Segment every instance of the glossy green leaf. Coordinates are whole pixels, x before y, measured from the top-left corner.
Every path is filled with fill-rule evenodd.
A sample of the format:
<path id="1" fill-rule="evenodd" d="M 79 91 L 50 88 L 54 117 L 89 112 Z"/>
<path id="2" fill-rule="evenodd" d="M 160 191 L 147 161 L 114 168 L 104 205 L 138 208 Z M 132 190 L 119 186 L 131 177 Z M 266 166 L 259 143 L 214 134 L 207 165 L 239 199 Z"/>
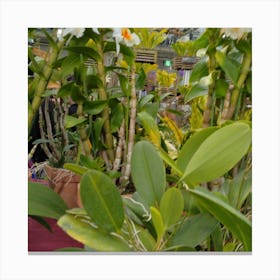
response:
<path id="1" fill-rule="evenodd" d="M 219 65 L 230 79 L 232 80 L 234 84 L 236 84 L 240 73 L 240 64 L 235 60 L 234 60 L 226 55 L 226 54 L 220 51 L 217 51 L 215 55 L 216 57 L 217 62 Z"/>
<path id="2" fill-rule="evenodd" d="M 62 86 L 59 90 L 57 94 L 57 96 L 63 98 L 67 97 L 71 95 L 72 88 L 74 83 L 72 82 L 67 84 L 66 84 Z"/>
<path id="3" fill-rule="evenodd" d="M 136 227 L 138 233 L 137 234 L 137 235 L 141 242 L 143 244 L 147 251 L 153 251 L 156 245 L 156 242 L 151 234 L 150 234 L 148 230 L 141 227 Z"/>
<path id="4" fill-rule="evenodd" d="M 67 209 L 67 207 L 65 203 L 60 196 L 47 186 L 43 185 L 39 183 L 28 182 L 28 215 L 32 215 L 45 217 L 57 219 L 63 215 Z"/>
<path id="5" fill-rule="evenodd" d="M 226 97 L 225 96 L 228 90 L 229 86 L 229 84 L 223 79 L 218 79 L 217 81 L 216 79 L 215 86 L 215 94 L 216 98 Z"/>
<path id="6" fill-rule="evenodd" d="M 160 212 L 163 219 L 163 221 L 165 229 L 167 229 L 171 226 L 175 224 L 181 216 L 183 211 L 184 205 L 184 200 L 181 193 L 179 189 L 173 188 L 169 188 L 164 194 L 160 202 Z"/>
<path id="7" fill-rule="evenodd" d="M 98 100 L 94 101 L 87 101 L 84 103 L 84 107 L 83 109 L 85 113 L 92 115 L 96 115 L 102 112 L 107 105 L 109 103 L 105 100 Z"/>
<path id="8" fill-rule="evenodd" d="M 137 90 L 141 90 L 143 89 L 146 82 L 146 75 L 144 70 L 142 69 L 144 68 L 141 68 L 140 73 L 138 75 L 136 82 L 136 88 Z"/>
<path id="9" fill-rule="evenodd" d="M 65 128 L 69 129 L 70 128 L 74 127 L 83 123 L 87 120 L 86 119 L 82 117 L 83 118 L 77 118 L 70 115 L 66 115 L 65 118 Z"/>
<path id="10" fill-rule="evenodd" d="M 74 239 L 97 251 L 113 252 L 132 251 L 127 244 L 119 238 L 115 236 L 113 236 L 93 227 L 90 223 L 85 220 L 69 214 L 65 214 L 65 215 L 61 217 L 58 221 L 58 225 L 70 236 Z"/>
<path id="11" fill-rule="evenodd" d="M 86 78 L 87 90 L 89 91 L 93 89 L 98 89 L 103 87 L 103 83 L 101 79 L 96 75 L 87 75 Z"/>
<path id="12" fill-rule="evenodd" d="M 63 165 L 63 169 L 64 168 L 78 175 L 82 175 L 81 176 L 88 171 L 88 168 L 85 167 L 78 164 L 72 163 L 66 163 Z"/>
<path id="13" fill-rule="evenodd" d="M 148 113 L 144 111 L 139 113 L 137 115 L 147 134 L 150 140 L 156 147 L 160 147 L 161 141 L 161 137 L 160 132 L 155 119 Z"/>
<path id="14" fill-rule="evenodd" d="M 229 185 L 228 196 L 229 201 L 231 205 L 237 209 L 240 209 L 251 191 L 252 181 L 252 176 L 251 172 L 245 172 L 245 170 L 241 170 L 231 181 Z"/>
<path id="15" fill-rule="evenodd" d="M 209 74 L 208 65 L 206 57 L 205 57 L 195 64 L 191 72 L 190 79 L 189 78 L 189 83 L 193 83 L 198 81 L 203 77 L 208 75 Z"/>
<path id="16" fill-rule="evenodd" d="M 199 187 L 188 191 L 191 193 L 191 194 L 203 208 L 207 210 L 211 214 L 219 221 L 238 239 L 243 242 L 245 251 L 250 251 L 252 248 L 252 226 L 250 221 L 237 210 L 214 194 L 207 190 Z"/>
<path id="17" fill-rule="evenodd" d="M 83 46 L 74 46 L 70 47 L 66 47 L 65 49 L 69 51 L 80 55 L 81 54 L 85 56 L 93 59 L 96 60 L 96 61 L 101 59 L 101 58 L 98 52 L 93 49 L 94 48 Z"/>
<path id="18" fill-rule="evenodd" d="M 159 210 L 156 208 L 152 206 L 151 208 L 150 206 L 151 217 L 152 215 L 152 221 L 156 231 L 157 235 L 157 240 L 160 240 L 162 238 L 165 231 L 164 222 L 163 224 L 163 219 Z"/>
<path id="19" fill-rule="evenodd" d="M 111 110 L 110 126 L 111 130 L 112 133 L 117 132 L 121 126 L 124 118 L 124 114 L 123 105 L 119 102 L 116 103 Z"/>
<path id="20" fill-rule="evenodd" d="M 191 185 L 194 185 L 198 183 L 205 182 L 215 179 L 223 175 L 228 171 L 247 153 L 251 143 L 251 129 L 249 125 L 243 122 L 235 122 L 219 129 L 206 138 L 193 155 L 188 163 L 183 175 L 182 180 Z"/>
<path id="21" fill-rule="evenodd" d="M 196 215 L 186 219 L 183 223 L 179 228 L 170 241 L 168 245 L 172 246 L 183 247 L 181 246 L 189 247 L 193 248 L 201 243 L 206 240 L 219 224 L 217 220 L 207 213 L 202 213 L 197 215 Z"/>
<path id="22" fill-rule="evenodd" d="M 139 108 L 143 107 L 144 105 L 148 103 L 152 100 L 153 100 L 155 96 L 152 94 L 148 94 L 144 96 L 139 100 L 138 104 Z"/>
<path id="23" fill-rule="evenodd" d="M 82 61 L 80 57 L 76 55 L 71 54 L 67 56 L 63 59 L 61 66 L 61 72 L 62 78 L 63 78 L 74 73 L 74 69 L 80 67 Z"/>
<path id="24" fill-rule="evenodd" d="M 178 156 L 177 163 L 178 168 L 179 168 L 183 173 L 186 168 L 194 154 L 205 140 L 208 137 L 218 129 L 217 127 L 210 127 L 198 131 L 193 134 L 185 143 L 182 148 Z"/>
<path id="25" fill-rule="evenodd" d="M 109 232 L 114 231 L 119 231 L 122 226 L 124 219 L 124 213 L 122 201 L 121 197 L 117 188 L 109 177 L 103 173 L 99 171 L 94 170 L 90 170 L 83 175 L 81 179 L 80 188 L 82 202 L 88 214 L 98 226 L 104 229 Z"/>
<path id="26" fill-rule="evenodd" d="M 208 87 L 198 84 L 196 84 L 192 86 L 185 96 L 185 100 L 184 98 L 185 103 L 187 103 L 189 102 L 193 99 L 197 97 L 207 95 L 208 93 Z"/>
<path id="27" fill-rule="evenodd" d="M 142 199 L 143 199 L 148 206 L 158 205 L 166 187 L 165 170 L 163 162 L 156 150 L 154 146 L 150 143 L 146 141 L 139 141 L 134 147 L 132 155 L 132 163 L 131 172 L 133 181 L 137 191 Z"/>

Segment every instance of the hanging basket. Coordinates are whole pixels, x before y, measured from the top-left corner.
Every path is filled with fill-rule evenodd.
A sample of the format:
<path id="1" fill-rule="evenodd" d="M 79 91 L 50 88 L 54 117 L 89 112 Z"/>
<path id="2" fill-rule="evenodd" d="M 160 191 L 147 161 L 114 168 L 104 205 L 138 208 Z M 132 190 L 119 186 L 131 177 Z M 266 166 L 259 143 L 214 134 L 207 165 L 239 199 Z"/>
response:
<path id="1" fill-rule="evenodd" d="M 80 181 L 80 176 L 77 175 L 69 171 L 64 169 L 51 167 L 50 165 L 46 165 L 45 167 L 45 171 L 49 181 L 49 185 L 54 191 L 60 195 L 70 209 L 71 208 L 79 207 L 78 202 L 78 185 Z"/>

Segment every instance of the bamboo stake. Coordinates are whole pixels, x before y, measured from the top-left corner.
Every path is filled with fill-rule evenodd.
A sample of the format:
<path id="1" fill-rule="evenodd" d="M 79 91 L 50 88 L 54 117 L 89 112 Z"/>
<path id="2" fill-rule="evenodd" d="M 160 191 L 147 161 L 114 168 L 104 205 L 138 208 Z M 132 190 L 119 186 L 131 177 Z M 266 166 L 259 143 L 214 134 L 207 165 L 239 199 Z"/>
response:
<path id="1" fill-rule="evenodd" d="M 102 117 L 104 121 L 104 125 L 103 125 L 105 136 L 105 142 L 107 147 L 107 151 L 109 159 L 112 163 L 114 161 L 113 142 L 113 137 L 111 132 L 110 123 L 110 113 L 109 108 L 107 105 L 102 112 Z M 99 89 L 99 96 L 100 100 L 107 100 L 107 94 L 105 88 L 106 82 L 106 78 L 104 66 L 103 61 L 104 63 L 103 43 L 101 43 L 103 42 L 97 43 L 97 48 L 98 52 L 101 57 L 101 59 L 97 61 L 97 69 L 99 76 L 102 81 L 102 88 Z"/>
<path id="2" fill-rule="evenodd" d="M 233 90 L 231 97 L 229 109 L 227 114 L 226 119 L 231 120 L 234 114 L 234 113 L 240 93 L 248 74 L 250 70 L 252 59 L 252 53 L 250 52 L 248 52 L 244 54 L 244 57 L 241 68 L 240 75 L 238 79 L 237 83 Z"/>

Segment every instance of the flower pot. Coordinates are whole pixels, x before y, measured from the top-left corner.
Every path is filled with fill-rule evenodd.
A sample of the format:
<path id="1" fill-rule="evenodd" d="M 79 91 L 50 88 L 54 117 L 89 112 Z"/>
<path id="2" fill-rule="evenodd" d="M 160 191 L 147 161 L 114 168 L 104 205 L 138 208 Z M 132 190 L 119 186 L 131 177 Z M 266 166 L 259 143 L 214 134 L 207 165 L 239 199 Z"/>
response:
<path id="1" fill-rule="evenodd" d="M 46 165 L 45 167 L 45 171 L 49 181 L 49 185 L 55 192 L 59 194 L 69 208 L 72 208 L 79 207 L 77 193 L 78 195 L 78 185 L 80 181 L 80 176 L 77 175 L 69 171 L 64 169 L 51 167 L 50 165 Z"/>

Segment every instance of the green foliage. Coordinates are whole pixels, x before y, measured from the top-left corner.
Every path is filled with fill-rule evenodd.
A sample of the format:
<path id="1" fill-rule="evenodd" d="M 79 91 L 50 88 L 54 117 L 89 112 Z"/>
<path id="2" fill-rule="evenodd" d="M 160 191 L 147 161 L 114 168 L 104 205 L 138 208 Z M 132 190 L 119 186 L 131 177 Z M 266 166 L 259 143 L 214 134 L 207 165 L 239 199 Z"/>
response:
<path id="1" fill-rule="evenodd" d="M 122 201 L 117 189 L 109 177 L 99 171 L 92 170 L 87 172 L 82 176 L 81 181 L 81 198 L 85 209 L 94 222 L 101 228 L 109 232 L 113 231 L 118 232 L 122 226 L 124 219 L 124 214 L 122 205 Z"/>
<path id="2" fill-rule="evenodd" d="M 32 215 L 45 217 L 57 219 L 64 214 L 67 208 L 66 204 L 64 202 L 61 197 L 48 187 L 39 183 L 28 182 L 28 215 Z"/>
<path id="3" fill-rule="evenodd" d="M 234 236 L 243 242 L 245 251 L 252 251 L 252 226 L 250 221 L 237 210 L 214 194 L 202 188 L 197 187 L 193 190 L 188 190 L 195 198 L 201 206 L 211 214 L 231 231 Z"/>
<path id="4" fill-rule="evenodd" d="M 166 39 L 166 35 L 167 29 L 163 29 L 160 31 L 154 31 L 150 30 L 147 28 L 134 28 L 134 32 L 139 36 L 140 40 L 140 44 L 136 46 L 138 47 L 136 48 L 140 48 L 153 49 L 161 43 Z"/>
<path id="5" fill-rule="evenodd" d="M 242 122 L 237 122 L 223 127 L 214 132 L 203 141 L 199 147 L 196 147 L 194 154 L 189 156 L 190 160 L 188 159 L 185 169 L 181 170 L 184 172 L 182 179 L 190 185 L 195 185 L 198 183 L 210 181 L 223 175 L 229 170 L 247 153 L 251 143 L 251 131 L 250 126 Z M 209 130 L 214 130 L 214 128 L 210 128 Z M 188 141 L 185 145 L 189 145 Z"/>
<path id="6" fill-rule="evenodd" d="M 160 157 L 154 148 L 152 144 L 146 141 L 142 141 L 137 143 L 134 147 L 132 157 L 132 176 L 135 187 L 137 191 L 141 198 L 145 201 L 148 206 L 154 206 L 159 205 L 161 199 L 166 187 L 166 183 L 164 166 L 162 161 Z"/>

